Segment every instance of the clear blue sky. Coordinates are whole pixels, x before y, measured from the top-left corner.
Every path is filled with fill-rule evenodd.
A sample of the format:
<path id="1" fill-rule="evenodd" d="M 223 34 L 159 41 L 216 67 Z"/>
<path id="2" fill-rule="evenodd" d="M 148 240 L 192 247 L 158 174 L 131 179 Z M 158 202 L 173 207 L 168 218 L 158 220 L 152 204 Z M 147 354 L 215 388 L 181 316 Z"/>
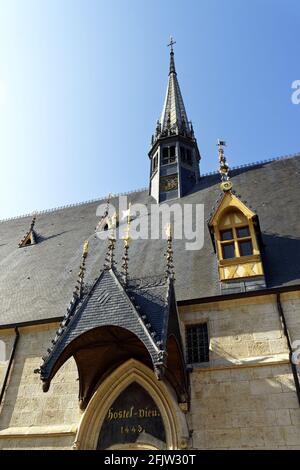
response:
<path id="1" fill-rule="evenodd" d="M 161 110 L 166 89 L 169 57 L 167 45 L 170 33 L 176 38 L 175 57 L 178 76 L 188 115 L 193 122 L 202 157 L 201 172 L 208 172 L 217 169 L 216 138 L 221 137 L 228 141 L 227 156 L 232 166 L 300 151 L 300 107 L 291 103 L 291 83 L 300 77 L 300 0 L 126 0 L 17 0 L 0 0 L 0 218 L 8 217 L 86 200 L 114 192 L 131 190 L 148 185 L 149 165 L 147 154 L 150 138 Z"/>

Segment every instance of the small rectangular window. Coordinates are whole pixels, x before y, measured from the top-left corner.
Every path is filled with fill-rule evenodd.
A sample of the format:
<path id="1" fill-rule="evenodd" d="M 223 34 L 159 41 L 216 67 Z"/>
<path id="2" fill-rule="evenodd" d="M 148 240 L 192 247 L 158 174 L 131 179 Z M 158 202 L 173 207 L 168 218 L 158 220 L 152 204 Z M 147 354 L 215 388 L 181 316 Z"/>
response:
<path id="1" fill-rule="evenodd" d="M 239 246 L 240 256 L 251 256 L 253 253 L 252 242 L 249 240 L 244 240 L 246 241 L 241 241 L 239 242 Z"/>
<path id="2" fill-rule="evenodd" d="M 166 164 L 168 163 L 168 156 L 169 152 L 168 151 L 168 147 L 164 147 L 163 150 L 163 162 L 161 163 Z"/>
<path id="3" fill-rule="evenodd" d="M 228 240 L 233 240 L 233 233 L 231 229 L 227 229 L 229 230 L 224 230 L 220 231 L 221 240 L 223 241 Z"/>
<path id="4" fill-rule="evenodd" d="M 227 244 L 222 244 L 223 259 L 235 258 L 235 252 L 234 243 L 225 243 Z"/>
<path id="5" fill-rule="evenodd" d="M 152 164 L 152 169 L 153 173 L 157 168 L 158 160 L 158 155 L 156 154 L 153 159 Z"/>
<path id="6" fill-rule="evenodd" d="M 239 238 L 248 237 L 250 236 L 249 228 L 247 225 L 246 227 L 236 228 L 237 233 L 237 237 Z"/>
<path id="7" fill-rule="evenodd" d="M 209 347 L 208 334 L 207 323 L 200 323 L 200 324 L 188 326 L 186 328 L 186 337 L 187 353 L 187 357 L 188 363 L 200 363 L 209 361 Z"/>
<path id="8" fill-rule="evenodd" d="M 191 150 L 190 149 L 186 149 L 186 151 L 187 159 L 186 157 L 188 164 L 191 164 L 192 162 L 191 154 Z"/>
<path id="9" fill-rule="evenodd" d="M 175 146 L 171 146 L 169 147 L 164 147 L 163 150 L 163 156 L 162 163 L 163 165 L 167 164 L 172 163 L 176 160 L 176 148 Z"/>

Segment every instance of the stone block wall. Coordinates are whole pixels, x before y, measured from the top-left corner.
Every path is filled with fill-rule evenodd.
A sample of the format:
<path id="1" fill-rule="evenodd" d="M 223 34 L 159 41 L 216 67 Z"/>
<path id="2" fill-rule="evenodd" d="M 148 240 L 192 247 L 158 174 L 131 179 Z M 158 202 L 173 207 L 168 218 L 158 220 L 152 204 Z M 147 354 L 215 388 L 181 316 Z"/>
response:
<path id="1" fill-rule="evenodd" d="M 289 352 L 279 317 L 275 295 L 253 298 L 192 306 L 179 309 L 183 325 L 208 322 L 210 357 L 209 363 L 194 364 L 191 376 L 191 412 L 188 421 L 193 432 L 192 446 L 197 449 L 300 449 L 300 408 L 289 360 Z M 291 337 L 300 340 L 300 303 L 299 294 L 293 293 L 282 299 L 283 307 Z"/>
<path id="2" fill-rule="evenodd" d="M 35 374 L 34 370 L 41 366 L 41 359 L 55 334 L 57 323 L 32 327 L 20 328 L 20 336 L 14 361 L 0 414 L 0 448 L 28 448 L 43 448 L 43 439 L 47 448 L 64 447 L 74 441 L 75 432 L 81 415 L 78 406 L 78 375 L 75 361 L 71 358 L 56 374 L 47 393 L 42 392 L 42 385 L 39 374 Z M 5 338 L 10 351 L 14 337 L 14 330 L 9 333 L 0 333 L 0 339 Z"/>

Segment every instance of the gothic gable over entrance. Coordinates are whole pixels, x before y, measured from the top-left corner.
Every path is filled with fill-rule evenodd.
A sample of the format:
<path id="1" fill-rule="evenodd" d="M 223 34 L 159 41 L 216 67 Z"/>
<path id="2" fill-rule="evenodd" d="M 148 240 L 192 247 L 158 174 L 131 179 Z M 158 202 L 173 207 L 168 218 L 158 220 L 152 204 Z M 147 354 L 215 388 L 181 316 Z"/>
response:
<path id="1" fill-rule="evenodd" d="M 49 353 L 41 367 L 41 376 L 44 391 L 48 390 L 52 379 L 60 367 L 73 355 L 76 362 L 79 375 L 79 393 L 80 407 L 84 409 L 99 383 L 119 365 L 132 358 L 152 368 L 158 380 L 166 377 L 175 390 L 178 402 L 188 406 L 189 398 L 188 381 L 182 349 L 182 344 L 173 281 L 164 277 L 128 281 L 125 286 L 114 268 L 103 270 L 96 282 L 81 298 L 72 314 L 68 313 L 58 330 Z"/>

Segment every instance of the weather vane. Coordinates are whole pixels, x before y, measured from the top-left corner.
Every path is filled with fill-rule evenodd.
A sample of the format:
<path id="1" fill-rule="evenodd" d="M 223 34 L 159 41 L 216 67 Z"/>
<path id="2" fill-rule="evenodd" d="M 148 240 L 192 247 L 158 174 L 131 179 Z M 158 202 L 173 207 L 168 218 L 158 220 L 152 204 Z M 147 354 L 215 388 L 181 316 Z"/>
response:
<path id="1" fill-rule="evenodd" d="M 176 41 L 174 41 L 172 36 L 170 36 L 170 43 L 166 46 L 171 48 L 171 52 L 173 52 L 173 45 L 176 44 Z"/>

